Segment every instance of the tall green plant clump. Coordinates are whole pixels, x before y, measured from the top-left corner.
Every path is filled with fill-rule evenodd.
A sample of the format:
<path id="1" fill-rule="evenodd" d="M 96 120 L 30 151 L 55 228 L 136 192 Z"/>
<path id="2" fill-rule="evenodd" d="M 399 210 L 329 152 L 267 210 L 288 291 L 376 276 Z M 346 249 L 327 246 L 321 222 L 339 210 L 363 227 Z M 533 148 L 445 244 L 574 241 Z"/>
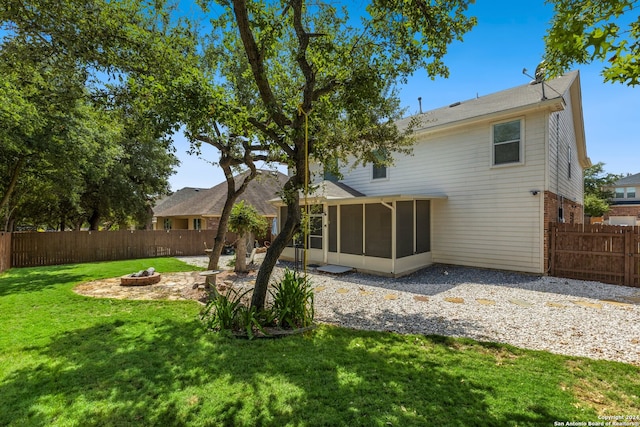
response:
<path id="1" fill-rule="evenodd" d="M 301 328 L 310 326 L 314 318 L 314 295 L 311 283 L 307 276 L 302 276 L 291 270 L 287 269 L 283 279 L 273 287 L 270 293 L 273 298 L 273 305 L 271 309 L 273 313 L 278 326 L 289 328 Z"/>
<path id="2" fill-rule="evenodd" d="M 266 328 L 289 329 L 299 329 L 311 326 L 315 317 L 314 302 L 314 295 L 311 282 L 306 276 L 300 275 L 294 271 L 286 269 L 282 280 L 274 285 L 270 292 L 273 301 L 271 306 L 259 312 L 255 307 L 249 306 L 244 299 L 252 290 L 241 293 L 231 288 L 225 295 L 221 295 L 209 301 L 201 313 L 201 321 L 206 329 L 216 331 L 226 335 L 246 336 L 251 339 L 258 335 L 268 336 L 269 332 Z"/>

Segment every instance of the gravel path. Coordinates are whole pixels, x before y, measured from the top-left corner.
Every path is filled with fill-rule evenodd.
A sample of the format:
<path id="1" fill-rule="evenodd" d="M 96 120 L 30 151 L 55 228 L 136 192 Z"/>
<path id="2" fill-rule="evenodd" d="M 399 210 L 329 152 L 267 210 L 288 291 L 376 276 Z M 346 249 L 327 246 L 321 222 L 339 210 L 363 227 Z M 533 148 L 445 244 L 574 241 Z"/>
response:
<path id="1" fill-rule="evenodd" d="M 351 328 L 406 333 L 435 334 L 511 344 L 523 348 L 549 351 L 554 353 L 612 360 L 640 365 L 640 289 L 583 281 L 453 266 L 435 265 L 406 277 L 393 279 L 355 273 L 338 276 L 309 272 L 315 291 L 316 320 Z M 184 258 L 186 262 L 197 263 L 194 258 Z M 274 273 L 281 274 L 280 268 Z"/>

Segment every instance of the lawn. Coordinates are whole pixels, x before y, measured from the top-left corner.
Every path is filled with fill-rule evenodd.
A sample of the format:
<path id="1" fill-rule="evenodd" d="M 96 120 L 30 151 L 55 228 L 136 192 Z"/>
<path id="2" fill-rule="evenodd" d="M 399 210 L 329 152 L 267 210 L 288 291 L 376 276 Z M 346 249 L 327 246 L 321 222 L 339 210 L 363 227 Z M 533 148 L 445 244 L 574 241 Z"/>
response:
<path id="1" fill-rule="evenodd" d="M 519 349 L 510 346 L 433 336 L 403 335 L 321 326 L 307 335 L 270 340 L 234 340 L 203 331 L 198 318 L 200 307 L 196 302 L 130 301 L 85 298 L 72 292 L 73 286 L 86 280 L 118 276 L 153 265 L 162 272 L 194 269 L 174 259 L 156 259 L 9 270 L 0 277 L 0 426 L 172 426 L 265 425 L 326 426 L 497 425 L 552 425 L 556 422 L 604 422 L 599 416 L 640 416 L 640 368 L 626 364 L 569 357 Z"/>

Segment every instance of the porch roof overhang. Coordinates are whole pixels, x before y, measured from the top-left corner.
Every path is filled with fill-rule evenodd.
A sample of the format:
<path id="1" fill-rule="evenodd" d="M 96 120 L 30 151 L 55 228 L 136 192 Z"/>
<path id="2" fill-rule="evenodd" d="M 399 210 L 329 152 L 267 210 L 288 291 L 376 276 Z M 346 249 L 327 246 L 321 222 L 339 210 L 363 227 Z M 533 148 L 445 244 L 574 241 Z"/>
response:
<path id="1" fill-rule="evenodd" d="M 320 197 L 314 196 L 310 196 L 306 198 L 302 197 L 300 199 L 300 205 L 303 206 L 307 204 L 321 204 L 338 205 L 355 204 L 378 203 L 389 203 L 397 201 L 428 200 L 446 200 L 449 196 L 442 194 L 419 194 L 415 195 L 407 194 L 397 194 L 395 195 L 361 196 L 347 197 L 336 197 L 326 196 Z M 277 206 L 283 206 L 286 204 L 279 198 L 270 200 L 270 202 Z"/>

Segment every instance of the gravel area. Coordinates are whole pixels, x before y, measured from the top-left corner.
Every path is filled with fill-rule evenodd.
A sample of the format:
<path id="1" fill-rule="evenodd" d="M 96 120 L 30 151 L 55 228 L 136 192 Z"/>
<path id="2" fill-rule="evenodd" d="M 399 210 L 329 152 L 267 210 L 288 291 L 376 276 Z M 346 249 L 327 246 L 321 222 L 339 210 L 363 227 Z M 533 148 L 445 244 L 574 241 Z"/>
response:
<path id="1" fill-rule="evenodd" d="M 358 329 L 466 337 L 482 341 L 506 343 L 523 348 L 548 351 L 560 354 L 611 360 L 640 365 L 640 289 L 593 282 L 456 266 L 434 265 L 408 276 L 395 279 L 350 272 L 339 276 L 309 272 L 315 291 L 316 321 Z M 196 264 L 195 259 L 184 258 L 188 262 Z M 281 274 L 282 266 L 273 273 Z"/>

